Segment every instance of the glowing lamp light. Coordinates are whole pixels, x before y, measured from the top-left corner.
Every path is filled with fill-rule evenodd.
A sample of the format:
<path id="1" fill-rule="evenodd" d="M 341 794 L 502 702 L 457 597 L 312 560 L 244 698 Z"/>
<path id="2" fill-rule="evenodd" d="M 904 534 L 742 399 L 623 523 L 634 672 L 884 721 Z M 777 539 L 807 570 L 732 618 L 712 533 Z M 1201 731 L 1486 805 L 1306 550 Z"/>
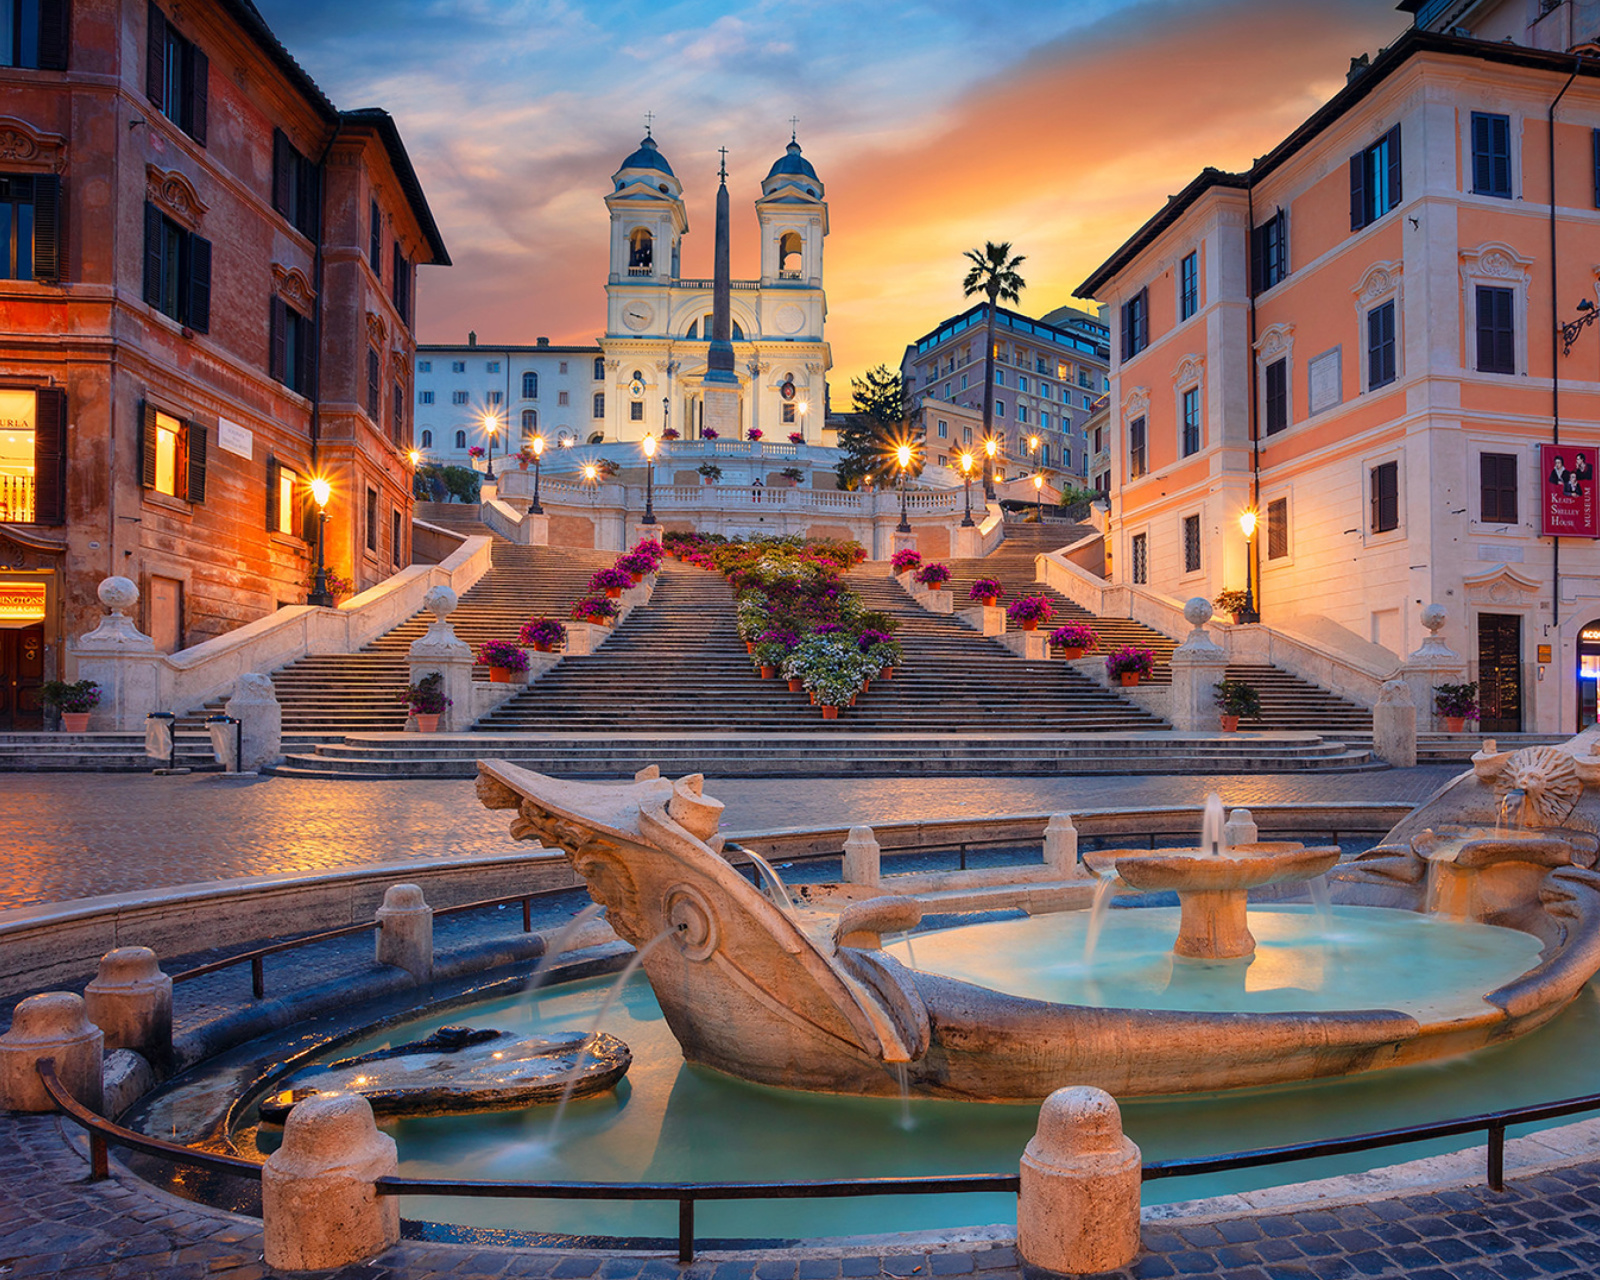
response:
<path id="1" fill-rule="evenodd" d="M 420 464 L 421 458 L 421 453 L 414 449 L 408 452 L 409 460 L 414 467 Z"/>
<path id="2" fill-rule="evenodd" d="M 311 480 L 310 487 L 314 500 L 320 508 L 325 508 L 331 497 L 331 485 L 327 479 L 319 476 Z"/>
<path id="3" fill-rule="evenodd" d="M 798 403 L 797 407 L 800 414 L 805 414 L 809 408 L 808 402 L 802 400 Z"/>
<path id="4" fill-rule="evenodd" d="M 1044 479 L 1042 475 L 1037 474 L 1032 477 L 1033 484 L 1037 491 L 1041 491 L 1044 483 Z"/>
<path id="5" fill-rule="evenodd" d="M 984 445 L 985 452 L 991 459 L 996 456 L 998 448 L 998 442 L 991 437 L 985 440 Z"/>
<path id="6" fill-rule="evenodd" d="M 1247 540 L 1253 537 L 1258 521 L 1258 513 L 1253 509 L 1247 509 L 1240 514 L 1240 526 Z"/>
<path id="7" fill-rule="evenodd" d="M 970 474 L 974 464 L 974 458 L 970 452 L 963 452 L 960 456 L 960 466 L 963 473 Z"/>
<path id="8" fill-rule="evenodd" d="M 545 447 L 545 441 L 542 436 L 537 435 L 532 438 L 531 447 L 536 457 L 541 457 Z"/>
<path id="9" fill-rule="evenodd" d="M 895 451 L 899 466 L 903 469 L 908 468 L 911 462 L 912 454 L 912 448 L 907 444 L 900 444 Z"/>
<path id="10" fill-rule="evenodd" d="M 598 469 L 596 465 L 592 463 L 584 464 L 583 470 L 583 474 L 586 481 L 592 482 L 596 480 L 598 475 Z"/>
<path id="11" fill-rule="evenodd" d="M 657 442 L 653 435 L 647 434 L 643 438 L 641 445 L 647 459 L 653 459 L 656 452 Z"/>
<path id="12" fill-rule="evenodd" d="M 1038 435 L 1031 435 L 1028 440 L 1028 447 L 1030 452 L 1036 452 L 1039 446 L 1040 442 Z"/>

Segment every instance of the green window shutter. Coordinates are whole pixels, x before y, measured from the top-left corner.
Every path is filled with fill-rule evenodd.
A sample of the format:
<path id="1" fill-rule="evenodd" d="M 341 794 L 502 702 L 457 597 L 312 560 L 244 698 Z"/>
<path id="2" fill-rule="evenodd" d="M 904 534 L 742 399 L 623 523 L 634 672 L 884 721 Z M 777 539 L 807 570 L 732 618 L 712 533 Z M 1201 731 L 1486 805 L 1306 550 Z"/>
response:
<path id="1" fill-rule="evenodd" d="M 207 466 L 207 428 L 195 423 L 185 423 L 185 434 L 187 448 L 187 477 L 186 498 L 193 503 L 204 503 L 206 492 Z"/>

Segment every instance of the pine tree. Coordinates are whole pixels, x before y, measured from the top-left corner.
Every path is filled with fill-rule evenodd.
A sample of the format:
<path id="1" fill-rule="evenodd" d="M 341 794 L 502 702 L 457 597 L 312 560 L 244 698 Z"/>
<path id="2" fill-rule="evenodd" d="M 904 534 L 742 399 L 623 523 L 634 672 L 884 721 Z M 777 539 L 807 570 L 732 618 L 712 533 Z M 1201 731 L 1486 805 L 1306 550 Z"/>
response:
<path id="1" fill-rule="evenodd" d="M 904 384 L 899 374 L 882 364 L 866 372 L 865 378 L 852 379 L 852 413 L 846 415 L 838 433 L 842 457 L 836 471 L 841 488 L 855 489 L 865 480 L 873 480 L 881 475 L 892 478 L 894 448 L 909 432 L 906 420 Z"/>

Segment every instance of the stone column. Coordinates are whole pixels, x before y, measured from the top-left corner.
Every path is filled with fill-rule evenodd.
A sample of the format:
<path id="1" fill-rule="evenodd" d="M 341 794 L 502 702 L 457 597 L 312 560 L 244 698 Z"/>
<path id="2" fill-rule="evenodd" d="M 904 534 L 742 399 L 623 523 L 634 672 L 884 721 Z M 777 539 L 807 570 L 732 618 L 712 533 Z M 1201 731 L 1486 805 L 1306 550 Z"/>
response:
<path id="1" fill-rule="evenodd" d="M 843 879 L 845 883 L 876 885 L 880 884 L 880 847 L 870 826 L 853 826 L 843 847 Z"/>
<path id="2" fill-rule="evenodd" d="M 524 544 L 535 546 L 549 546 L 549 515 L 542 513 L 525 512 L 522 516 L 519 526 Z"/>
<path id="3" fill-rule="evenodd" d="M 152 711 L 170 709 L 161 707 L 160 670 L 164 657 L 156 652 L 153 638 L 140 632 L 123 610 L 132 608 L 140 596 L 134 582 L 123 577 L 108 577 L 99 584 L 98 596 L 109 611 L 96 628 L 79 638 L 68 647 L 76 660 L 78 678 L 93 680 L 100 686 L 101 701 L 91 714 L 90 730 L 143 730 L 146 716 Z"/>
<path id="4" fill-rule="evenodd" d="M 1091 878 L 1087 869 L 1079 862 L 1078 843 L 1079 834 L 1070 814 L 1058 813 L 1050 817 L 1044 830 L 1043 857 L 1045 864 L 1060 875 L 1063 879 L 1086 880 Z"/>
<path id="5" fill-rule="evenodd" d="M 1229 815 L 1223 829 L 1223 840 L 1229 848 L 1258 842 L 1260 838 L 1258 825 L 1254 820 L 1250 810 L 1243 808 L 1234 808 Z"/>
<path id="6" fill-rule="evenodd" d="M 376 942 L 376 960 L 378 964 L 395 966 L 404 969 L 420 981 L 431 979 L 433 964 L 433 911 L 426 905 L 420 886 L 404 883 L 389 886 L 376 916 L 379 927 Z"/>
<path id="7" fill-rule="evenodd" d="M 103 1034 L 87 1017 L 83 999 L 71 992 L 46 992 L 29 997 L 16 1005 L 10 1030 L 0 1037 L 0 1109 L 29 1112 L 51 1112 L 56 1110 L 38 1075 L 37 1062 L 48 1057 L 54 1060 L 56 1073 L 69 1094 L 96 1113 L 103 1110 Z"/>
<path id="8" fill-rule="evenodd" d="M 1141 1158 L 1138 1147 L 1123 1134 L 1117 1102 L 1107 1093 L 1094 1087 L 1076 1086 L 1056 1090 L 1044 1101 L 1035 1135 L 1021 1159 L 1021 1184 L 1018 1205 L 1018 1250 L 1025 1265 L 1053 1272 L 1073 1274 L 1107 1272 L 1129 1265 L 1139 1253 Z"/>
<path id="9" fill-rule="evenodd" d="M 1174 652 L 1171 660 L 1172 680 L 1170 716 L 1174 729 L 1180 732 L 1220 732 L 1220 721 L 1214 698 L 1214 684 L 1225 678 L 1228 657 L 1226 651 L 1211 640 L 1205 628 L 1213 613 L 1212 604 L 1205 599 L 1196 597 L 1187 602 L 1183 615 L 1193 628 L 1190 635 Z"/>
<path id="10" fill-rule="evenodd" d="M 1396 675 L 1408 685 L 1419 726 L 1435 727 L 1433 687 L 1437 685 L 1464 682 L 1467 666 L 1465 660 L 1449 648 L 1437 636 L 1446 623 L 1448 614 L 1443 606 L 1433 602 L 1421 610 L 1421 623 L 1430 634 L 1420 647 L 1405 659 Z"/>
<path id="11" fill-rule="evenodd" d="M 457 592 L 440 584 L 429 589 L 423 600 L 423 608 L 434 615 L 435 620 L 424 635 L 412 643 L 408 653 L 410 681 L 415 684 L 434 671 L 442 674 L 444 693 L 450 701 L 441 716 L 440 729 L 446 732 L 462 732 L 471 726 L 473 715 L 472 675 L 475 656 L 471 647 L 457 638 L 447 619 L 458 605 Z"/>
<path id="12" fill-rule="evenodd" d="M 1384 683 L 1373 709 L 1373 752 L 1378 758 L 1395 767 L 1413 767 L 1417 762 L 1417 730 L 1418 710 L 1412 689 L 1405 679 L 1397 677 Z"/>
<path id="13" fill-rule="evenodd" d="M 240 766 L 242 770 L 255 772 L 282 759 L 282 714 L 271 679 L 262 673 L 247 673 L 238 677 L 233 697 L 225 704 L 225 713 L 240 720 L 238 731 L 241 735 Z"/>
<path id="14" fill-rule="evenodd" d="M 106 953 L 100 961 L 97 978 L 85 988 L 84 1002 L 88 1019 L 103 1032 L 106 1050 L 128 1049 L 137 1052 L 164 1074 L 170 1068 L 172 1057 L 172 979 L 160 969 L 155 952 L 147 947 L 124 947 Z"/>
<path id="15" fill-rule="evenodd" d="M 377 1131 L 369 1101 L 357 1094 L 310 1096 L 293 1107 L 285 1123 L 282 1145 L 267 1158 L 261 1175 L 265 1261 L 269 1267 L 293 1272 L 332 1269 L 370 1258 L 399 1241 L 399 1203 L 396 1197 L 376 1195 L 375 1179 L 398 1171 L 395 1141 Z"/>

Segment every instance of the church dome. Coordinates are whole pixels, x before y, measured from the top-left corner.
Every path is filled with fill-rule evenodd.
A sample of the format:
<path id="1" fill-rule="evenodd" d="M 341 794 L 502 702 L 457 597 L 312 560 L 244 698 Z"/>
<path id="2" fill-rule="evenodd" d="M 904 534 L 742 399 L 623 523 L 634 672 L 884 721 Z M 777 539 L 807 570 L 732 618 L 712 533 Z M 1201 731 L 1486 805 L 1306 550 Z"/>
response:
<path id="1" fill-rule="evenodd" d="M 802 176 L 818 182 L 817 173 L 810 162 L 803 157 L 800 145 L 793 139 L 786 149 L 786 154 L 778 159 L 768 172 L 767 179 L 783 176 Z"/>
<path id="2" fill-rule="evenodd" d="M 653 137 L 647 136 L 639 145 L 638 149 L 627 158 L 620 167 L 619 172 L 630 169 L 652 169 L 675 177 L 670 165 L 659 151 Z"/>

